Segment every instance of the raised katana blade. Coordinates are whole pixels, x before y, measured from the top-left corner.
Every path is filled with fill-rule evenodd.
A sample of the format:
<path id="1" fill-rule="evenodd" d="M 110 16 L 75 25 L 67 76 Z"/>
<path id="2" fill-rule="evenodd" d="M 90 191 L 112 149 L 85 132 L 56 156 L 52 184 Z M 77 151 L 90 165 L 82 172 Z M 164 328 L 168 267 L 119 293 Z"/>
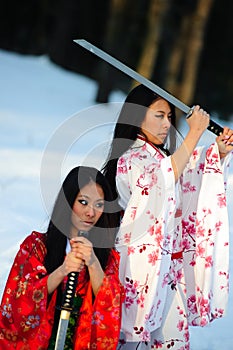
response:
<path id="1" fill-rule="evenodd" d="M 192 109 L 181 101 L 146 78 L 124 64 L 118 60 L 92 44 L 87 41 L 83 39 L 78 39 L 73 41 L 92 53 L 104 60 L 116 68 L 129 76 L 143 85 L 147 87 L 169 102 L 182 111 L 186 114 L 192 113 Z M 210 131 L 217 135 L 219 135 L 223 132 L 223 128 L 214 121 L 210 120 L 208 128 Z"/>
<path id="2" fill-rule="evenodd" d="M 75 40 L 73 41 L 91 52 L 107 62 L 113 66 L 126 74 L 135 80 L 139 82 L 150 89 L 155 92 L 160 96 L 162 97 L 181 110 L 186 114 L 190 111 L 190 107 L 185 104 L 152 82 L 138 73 L 121 62 L 97 47 L 87 41 L 83 39 L 78 39 L 80 40 Z"/>
<path id="3" fill-rule="evenodd" d="M 61 313 L 59 323 L 56 340 L 55 346 L 54 350 L 63 350 L 64 348 L 66 338 L 67 330 L 69 322 L 70 314 L 72 312 L 65 310 L 61 310 Z"/>

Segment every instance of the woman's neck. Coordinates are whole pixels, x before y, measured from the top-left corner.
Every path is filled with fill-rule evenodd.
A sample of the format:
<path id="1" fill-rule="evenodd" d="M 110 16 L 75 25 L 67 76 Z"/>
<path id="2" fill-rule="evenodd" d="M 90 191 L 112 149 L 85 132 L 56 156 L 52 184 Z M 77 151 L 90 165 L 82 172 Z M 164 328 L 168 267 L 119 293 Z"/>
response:
<path id="1" fill-rule="evenodd" d="M 154 147 L 162 151 L 166 156 L 170 156 L 170 153 L 168 149 L 166 148 L 165 147 L 163 143 L 154 143 L 148 140 L 147 137 L 143 136 L 145 135 L 139 134 L 138 137 L 143 140 L 144 140 L 150 144 L 154 146 L 152 147 Z"/>

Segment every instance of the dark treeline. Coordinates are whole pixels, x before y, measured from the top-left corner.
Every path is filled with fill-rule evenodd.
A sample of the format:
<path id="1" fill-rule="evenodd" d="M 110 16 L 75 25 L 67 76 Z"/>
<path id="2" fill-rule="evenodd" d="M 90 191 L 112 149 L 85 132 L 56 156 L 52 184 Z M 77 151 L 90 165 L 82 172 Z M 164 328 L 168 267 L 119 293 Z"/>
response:
<path id="1" fill-rule="evenodd" d="M 230 65 L 233 60 L 233 43 L 232 39 L 233 27 L 232 15 L 233 11 L 233 2 L 229 0 L 89 0 L 82 1 L 72 0 L 24 0 L 20 2 L 13 0 L 1 3 L 0 20 L 0 48 L 24 54 L 38 55 L 47 54 L 53 62 L 63 67 L 94 79 L 100 84 L 96 97 L 97 102 L 107 102 L 109 94 L 113 89 L 120 89 L 126 92 L 130 89 L 133 83 L 130 79 L 73 42 L 74 39 L 83 38 L 103 49 L 156 83 L 189 105 L 199 103 L 208 110 L 215 111 L 227 118 L 233 113 L 233 73 Z"/>

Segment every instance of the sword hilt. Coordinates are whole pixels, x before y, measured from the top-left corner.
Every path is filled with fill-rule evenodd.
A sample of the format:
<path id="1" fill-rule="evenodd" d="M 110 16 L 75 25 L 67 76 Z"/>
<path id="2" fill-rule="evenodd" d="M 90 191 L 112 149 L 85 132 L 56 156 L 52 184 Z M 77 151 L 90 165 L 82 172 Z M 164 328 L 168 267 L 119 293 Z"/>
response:
<path id="1" fill-rule="evenodd" d="M 71 312 L 73 308 L 73 304 L 78 280 L 79 273 L 77 272 L 70 272 L 68 275 L 68 277 L 65 290 L 63 297 L 61 308 L 62 310 L 66 310 Z M 88 237 L 89 232 L 85 231 L 79 231 L 78 233 L 78 237 L 84 236 L 82 237 Z"/>
<path id="2" fill-rule="evenodd" d="M 223 132 L 223 127 L 222 127 L 212 120 L 210 120 L 209 125 L 207 129 L 209 130 L 218 136 L 222 134 Z M 233 146 L 233 143 L 228 144 L 231 146 Z"/>
<path id="3" fill-rule="evenodd" d="M 74 42 L 83 47 L 107 62 L 113 66 L 148 88 L 157 93 L 161 97 L 169 102 L 173 105 L 178 108 L 182 111 L 187 114 L 186 118 L 189 118 L 191 116 L 194 107 L 191 108 L 178 99 L 167 92 L 140 74 L 128 67 L 120 61 L 115 58 L 102 50 L 98 48 L 94 45 L 83 39 L 74 40 Z M 223 132 L 223 128 L 216 123 L 211 120 L 207 129 L 209 130 L 218 136 Z"/>
<path id="4" fill-rule="evenodd" d="M 63 297 L 63 299 L 61 307 L 62 310 L 66 310 L 71 312 L 73 307 L 73 303 L 76 289 L 78 280 L 78 277 L 79 273 L 77 272 L 70 272 L 68 275 L 68 279 L 66 284 L 66 288 Z"/>
<path id="5" fill-rule="evenodd" d="M 223 127 L 218 124 L 212 120 L 210 118 L 209 123 L 209 127 L 208 125 L 207 129 L 212 132 L 216 135 L 218 136 L 222 134 L 223 132 Z M 186 119 L 190 118 L 192 114 L 195 107 L 194 105 L 193 108 L 192 106 L 186 116 Z"/>
<path id="6" fill-rule="evenodd" d="M 223 127 L 222 127 L 218 124 L 212 120 L 210 119 L 208 128 L 207 129 L 214 133 L 214 134 L 218 136 L 222 134 L 223 132 Z"/>

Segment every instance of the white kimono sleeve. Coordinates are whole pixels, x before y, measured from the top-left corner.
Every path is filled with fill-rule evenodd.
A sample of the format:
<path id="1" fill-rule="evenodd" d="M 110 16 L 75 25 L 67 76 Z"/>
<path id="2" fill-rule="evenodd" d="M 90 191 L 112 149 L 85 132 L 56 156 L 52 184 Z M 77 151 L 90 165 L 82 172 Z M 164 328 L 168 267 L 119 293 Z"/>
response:
<path id="1" fill-rule="evenodd" d="M 195 326 L 199 325 L 204 326 L 216 318 L 221 317 L 225 314 L 228 299 L 229 259 L 229 232 L 228 215 L 225 190 L 226 184 L 226 170 L 228 167 L 229 157 L 221 166 L 217 144 L 213 144 L 208 150 L 200 149 L 195 150 L 190 162 L 185 170 L 182 181 L 183 197 L 183 233 L 184 261 L 185 281 L 187 293 L 187 303 L 189 324 Z"/>

